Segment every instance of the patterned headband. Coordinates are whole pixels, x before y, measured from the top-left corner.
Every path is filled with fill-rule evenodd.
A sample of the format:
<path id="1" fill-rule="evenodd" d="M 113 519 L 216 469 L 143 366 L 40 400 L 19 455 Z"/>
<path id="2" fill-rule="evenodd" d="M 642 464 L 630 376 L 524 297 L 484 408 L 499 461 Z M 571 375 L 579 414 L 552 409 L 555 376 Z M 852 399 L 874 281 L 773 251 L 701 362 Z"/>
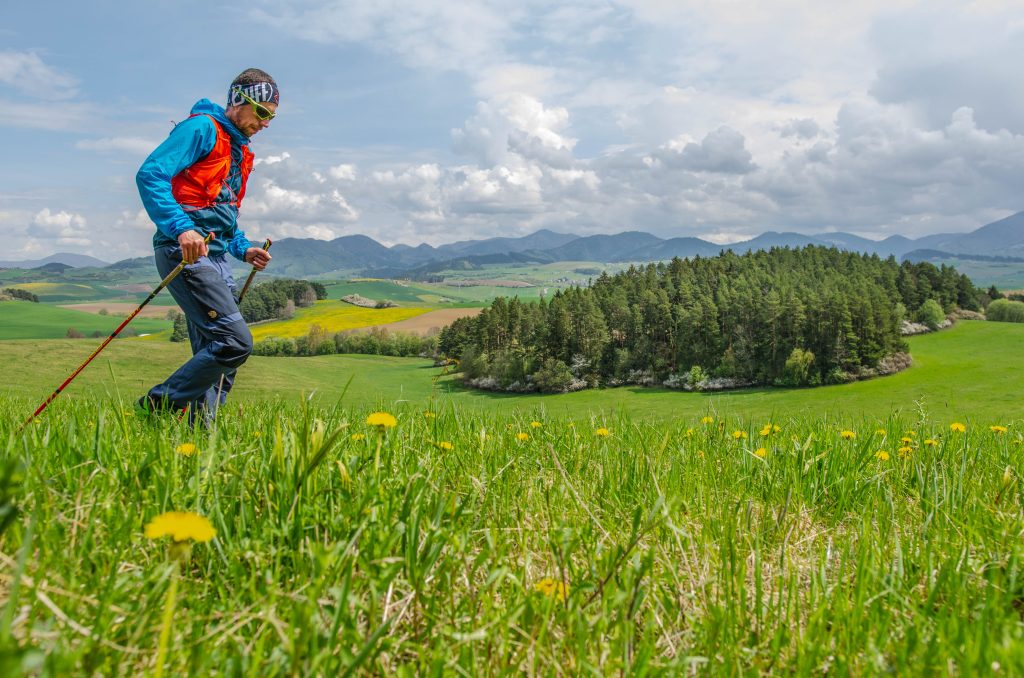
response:
<path id="1" fill-rule="evenodd" d="M 239 92 L 239 90 L 247 96 L 257 102 L 279 103 L 279 91 L 276 85 L 270 82 L 259 82 L 245 85 L 233 83 L 229 90 L 228 101 L 228 107 L 233 106 L 240 105 L 247 102 Z"/>

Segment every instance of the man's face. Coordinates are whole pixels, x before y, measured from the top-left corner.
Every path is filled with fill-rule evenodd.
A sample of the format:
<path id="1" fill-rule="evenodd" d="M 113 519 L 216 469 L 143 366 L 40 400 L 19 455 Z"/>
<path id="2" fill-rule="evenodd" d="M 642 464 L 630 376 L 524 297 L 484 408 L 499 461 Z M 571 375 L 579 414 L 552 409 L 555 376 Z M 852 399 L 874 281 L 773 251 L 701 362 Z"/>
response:
<path id="1" fill-rule="evenodd" d="M 259 131 L 269 126 L 271 120 L 262 120 L 256 115 L 252 105 L 247 102 L 238 105 L 229 107 L 226 112 L 227 116 L 238 129 L 246 136 L 251 138 Z M 271 112 L 276 112 L 278 105 L 274 103 L 262 102 L 259 104 Z"/>

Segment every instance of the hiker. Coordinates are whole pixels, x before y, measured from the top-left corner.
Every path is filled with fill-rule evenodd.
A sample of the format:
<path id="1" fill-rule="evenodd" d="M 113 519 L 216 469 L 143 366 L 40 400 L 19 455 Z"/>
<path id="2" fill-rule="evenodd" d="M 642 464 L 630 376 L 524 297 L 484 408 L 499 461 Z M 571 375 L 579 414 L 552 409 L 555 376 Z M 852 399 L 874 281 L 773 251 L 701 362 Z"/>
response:
<path id="1" fill-rule="evenodd" d="M 167 379 L 152 388 L 135 403 L 143 417 L 160 410 L 187 414 L 190 423 L 208 423 L 231 389 L 237 370 L 252 352 L 252 336 L 237 306 L 238 293 L 225 252 L 263 271 L 271 259 L 267 251 L 251 243 L 236 223 L 254 157 L 248 146 L 252 136 L 268 126 L 276 114 L 280 93 L 274 80 L 264 70 L 246 69 L 229 86 L 226 109 L 204 98 L 193 105 L 190 117 L 174 126 L 167 139 L 148 156 L 135 176 L 143 205 L 157 229 L 153 239 L 156 266 L 162 278 L 183 261 L 188 265 L 167 287 L 186 317 L 193 356 Z"/>

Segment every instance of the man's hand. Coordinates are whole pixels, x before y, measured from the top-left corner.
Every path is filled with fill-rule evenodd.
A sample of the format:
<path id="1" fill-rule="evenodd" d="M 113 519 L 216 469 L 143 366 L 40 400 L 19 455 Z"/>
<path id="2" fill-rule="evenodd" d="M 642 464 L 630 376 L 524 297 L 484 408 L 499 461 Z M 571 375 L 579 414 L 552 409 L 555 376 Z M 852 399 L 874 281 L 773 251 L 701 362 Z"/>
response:
<path id="1" fill-rule="evenodd" d="M 182 260 L 189 264 L 195 263 L 201 257 L 207 255 L 208 251 L 207 245 L 203 237 L 196 230 L 189 230 L 182 233 L 177 237 L 182 250 Z"/>
<path id="2" fill-rule="evenodd" d="M 263 271 L 271 260 L 271 255 L 264 249 L 257 247 L 250 247 L 246 252 L 244 258 L 247 263 L 251 263 L 257 271 Z"/>

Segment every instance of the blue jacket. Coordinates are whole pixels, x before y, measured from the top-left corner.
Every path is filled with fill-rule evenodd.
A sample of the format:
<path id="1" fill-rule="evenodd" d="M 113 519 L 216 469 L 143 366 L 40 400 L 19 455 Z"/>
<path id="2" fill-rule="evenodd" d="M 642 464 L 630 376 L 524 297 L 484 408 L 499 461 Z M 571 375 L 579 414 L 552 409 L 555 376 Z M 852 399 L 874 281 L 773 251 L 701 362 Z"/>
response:
<path id="1" fill-rule="evenodd" d="M 241 174 L 238 167 L 242 157 L 242 147 L 249 145 L 249 138 L 243 135 L 226 116 L 224 108 L 205 98 L 195 104 L 191 111 L 193 116 L 176 125 L 165 140 L 146 158 L 137 174 L 136 179 L 143 205 L 158 229 L 153 238 L 154 249 L 178 244 L 177 237 L 186 230 L 195 230 L 202 235 L 213 232 L 216 237 L 208 245 L 210 256 L 223 254 L 224 250 L 243 262 L 246 250 L 254 245 L 237 226 L 238 209 L 230 200 L 231 193 L 237 194 L 241 187 Z M 232 166 L 227 181 L 232 192 L 223 189 L 218 202 L 210 207 L 186 212 L 173 196 L 171 181 L 180 172 L 205 157 L 213 150 L 216 140 L 216 127 L 207 115 L 212 116 L 231 137 Z"/>

